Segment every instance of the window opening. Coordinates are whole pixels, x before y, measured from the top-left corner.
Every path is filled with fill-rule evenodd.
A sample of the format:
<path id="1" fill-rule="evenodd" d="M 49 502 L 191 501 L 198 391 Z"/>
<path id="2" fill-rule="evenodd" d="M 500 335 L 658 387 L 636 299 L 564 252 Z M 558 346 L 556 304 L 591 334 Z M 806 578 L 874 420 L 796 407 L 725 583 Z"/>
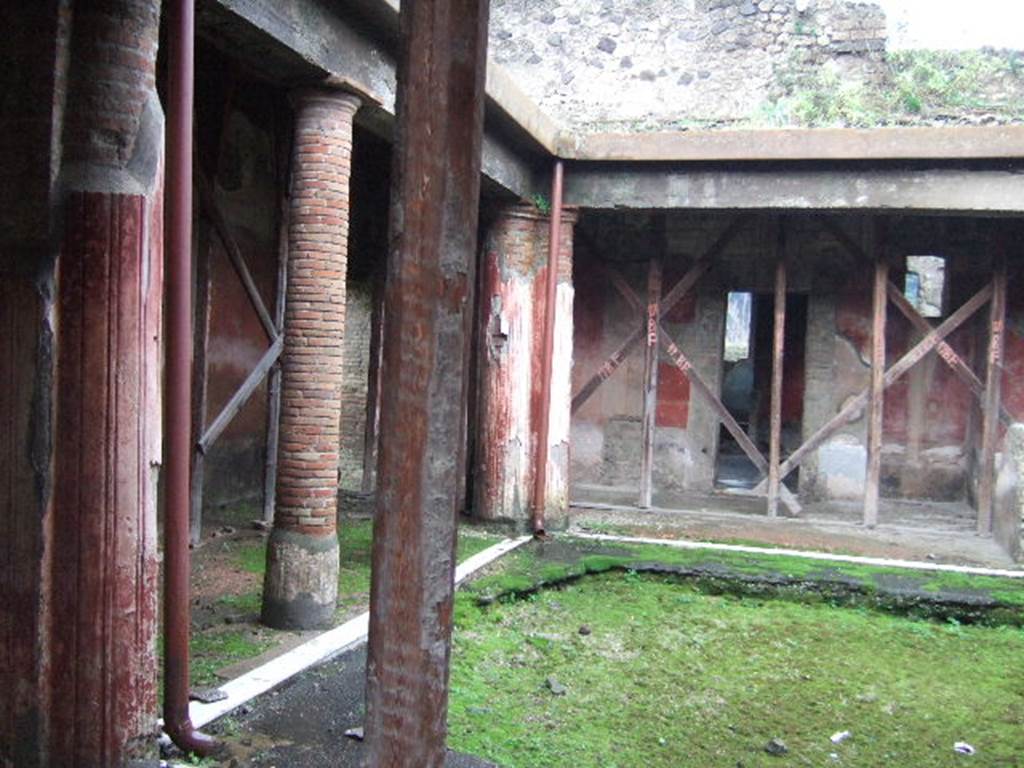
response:
<path id="1" fill-rule="evenodd" d="M 748 292 L 729 292 L 724 354 L 725 362 L 736 362 L 750 357 L 751 316 L 752 294 Z"/>
<path id="2" fill-rule="evenodd" d="M 945 258 L 937 256 L 907 256 L 904 296 L 924 318 L 941 318 L 945 313 Z"/>

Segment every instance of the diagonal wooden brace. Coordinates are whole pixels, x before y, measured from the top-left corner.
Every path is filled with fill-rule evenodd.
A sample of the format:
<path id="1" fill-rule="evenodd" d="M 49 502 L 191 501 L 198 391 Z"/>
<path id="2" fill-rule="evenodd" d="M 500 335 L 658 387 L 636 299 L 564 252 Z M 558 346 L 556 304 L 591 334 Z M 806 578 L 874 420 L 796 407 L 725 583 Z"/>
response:
<path id="1" fill-rule="evenodd" d="M 922 359 L 950 334 L 964 323 L 989 301 L 993 293 L 993 285 L 990 283 L 981 289 L 954 313 L 930 332 L 886 371 L 882 387 L 886 390 Z M 803 460 L 836 432 L 854 419 L 867 404 L 869 389 L 865 389 L 847 403 L 836 415 L 820 428 L 780 465 L 780 477 L 784 478 L 801 464 Z M 765 483 L 761 483 L 754 491 L 764 490 Z"/>
<path id="2" fill-rule="evenodd" d="M 985 386 L 971 368 L 955 350 L 945 341 L 941 341 L 936 347 L 936 351 L 939 356 L 971 391 L 975 395 L 979 402 L 983 401 L 985 393 Z M 891 283 L 888 287 L 889 299 L 921 334 L 927 334 L 933 330 L 932 324 L 919 313 L 916 309 L 905 297 L 898 287 Z M 1001 403 L 999 411 L 999 417 L 1003 424 L 1008 425 L 1015 421 L 1013 416 Z"/>
<path id="3" fill-rule="evenodd" d="M 660 342 L 674 364 L 688 379 L 693 387 L 699 391 L 718 416 L 722 423 L 737 442 L 741 448 L 763 477 L 768 473 L 769 465 L 767 460 L 739 425 L 720 399 L 701 376 L 684 353 L 672 339 L 665 327 L 661 325 Z M 780 497 L 793 516 L 799 516 L 801 509 L 798 500 L 785 486 L 780 483 Z"/>
<path id="4" fill-rule="evenodd" d="M 202 206 L 209 217 L 244 287 L 247 295 L 270 341 L 276 340 L 279 334 L 272 318 L 267 309 L 252 277 L 240 248 L 232 233 L 221 208 L 216 199 L 212 182 L 202 173 L 197 173 L 197 178 Z"/>
<path id="5" fill-rule="evenodd" d="M 714 243 L 699 257 L 688 271 L 662 299 L 659 314 L 659 321 L 663 320 L 672 309 L 680 302 L 699 280 L 711 267 L 714 260 L 731 242 L 751 217 L 745 213 L 735 218 Z M 633 350 L 640 346 L 647 333 L 646 318 L 642 322 L 638 322 L 636 330 L 620 344 L 600 368 L 580 389 L 572 398 L 571 413 L 576 413 L 601 385 L 606 380 L 617 370 Z M 624 283 L 616 286 L 622 291 Z M 641 306 L 638 298 L 636 306 Z"/>
<path id="6" fill-rule="evenodd" d="M 984 399 L 985 387 L 979 378 L 963 359 L 946 341 L 940 341 L 937 347 L 938 355 L 968 387 L 980 403 Z M 902 291 L 894 284 L 890 282 L 887 286 L 887 293 L 890 300 L 916 329 L 923 335 L 931 332 L 934 328 L 905 297 Z M 832 217 L 826 217 L 824 221 L 825 227 L 833 236 L 856 259 L 862 263 L 868 263 L 868 257 L 861 248 Z M 1015 421 L 1013 415 L 1000 403 L 999 417 L 1003 424 L 1008 425 Z"/>

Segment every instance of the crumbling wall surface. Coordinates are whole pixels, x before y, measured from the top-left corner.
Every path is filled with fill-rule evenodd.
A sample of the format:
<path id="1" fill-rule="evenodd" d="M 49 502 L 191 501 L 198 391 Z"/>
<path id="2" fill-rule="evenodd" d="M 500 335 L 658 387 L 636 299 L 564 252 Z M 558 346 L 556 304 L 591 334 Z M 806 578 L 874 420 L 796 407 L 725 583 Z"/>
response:
<path id="1" fill-rule="evenodd" d="M 787 362 L 784 371 L 784 456 L 813 435 L 870 385 L 871 270 L 852 256 L 819 219 L 812 217 L 786 220 L 789 295 L 806 294 L 806 321 L 796 312 L 787 317 Z M 979 422 L 971 390 L 932 352 L 885 391 L 882 494 L 894 498 L 961 500 L 968 489 L 973 441 Z M 650 229 L 650 213 L 590 213 L 584 221 L 577 272 L 575 392 L 603 366 L 609 355 L 636 327 L 641 317 L 621 297 L 596 263 L 603 258 L 641 295 L 651 248 L 644 233 Z M 775 261 L 766 221 L 753 219 L 738 234 L 689 296 L 667 315 L 664 326 L 714 392 L 722 390 L 725 302 L 728 291 L 749 291 L 770 302 Z M 638 491 L 640 467 L 640 422 L 643 373 L 642 356 L 634 352 L 573 416 L 572 484 L 583 491 L 614 488 L 624 492 Z M 721 420 L 664 353 L 659 361 L 654 484 L 656 493 L 705 492 L 713 488 Z M 990 279 L 984 222 L 934 218 L 902 221 L 892 234 L 890 280 L 898 287 L 904 286 L 904 255 L 933 254 L 947 258 L 946 318 Z M 862 411 L 808 454 L 798 471 L 800 493 L 812 499 L 861 499 L 866 477 L 866 420 Z M 664 289 L 666 293 L 727 225 L 728 217 L 680 213 L 668 214 Z M 1022 397 L 1017 375 L 1024 367 L 1024 343 L 1013 327 L 1021 315 L 1011 298 L 1004 377 L 1007 408 L 1017 409 Z M 887 363 L 890 367 L 921 339 L 891 301 L 887 309 Z M 948 343 L 985 377 L 976 355 L 984 346 L 984 311 L 948 337 Z M 864 240 L 869 217 L 851 217 L 838 222 L 855 242 Z M 767 434 L 765 424 L 755 437 L 766 452 Z M 587 244 L 597 243 L 598 255 Z"/>
<path id="2" fill-rule="evenodd" d="M 362 484 L 367 387 L 369 369 L 372 304 L 372 285 L 365 280 L 351 280 L 347 281 L 343 376 L 341 399 L 341 442 L 339 460 L 339 483 L 341 487 L 354 490 L 360 489 Z"/>
<path id="3" fill-rule="evenodd" d="M 572 0 L 495 0 L 492 6 L 491 52 L 549 114 L 573 129 L 628 131 L 740 125 L 865 125 L 946 122 L 1019 122 L 1024 90 L 1024 76 L 1015 51 L 887 51 L 887 20 L 880 4 L 855 0 L 626 0 L 579 3 Z"/>
<path id="4" fill-rule="evenodd" d="M 278 263 L 281 190 L 278 153 L 290 140 L 282 95 L 260 84 L 230 78 L 231 67 L 213 50 L 201 45 L 197 53 L 197 120 L 200 166 L 213 185 L 213 195 L 228 232 L 242 255 L 267 310 L 274 316 Z M 198 258 L 209 258 L 210 284 L 206 416 L 207 427 L 216 418 L 268 349 L 270 341 L 230 259 L 222 236 L 216 229 L 208 207 L 197 207 L 199 214 L 194 226 Z M 265 378 L 207 453 L 204 471 L 204 505 L 210 506 L 262 500 L 267 424 L 268 388 Z"/>
<path id="5" fill-rule="evenodd" d="M 1019 561 L 1024 553 L 1024 424 L 1015 423 L 1006 432 L 997 468 L 997 480 L 994 504 L 993 537 L 1014 559 Z"/>
<path id="6" fill-rule="evenodd" d="M 727 123 L 752 117 L 765 103 L 765 94 L 780 87 L 780 80 L 795 67 L 810 69 L 828 60 L 839 60 L 845 77 L 877 78 L 881 53 L 885 47 L 885 17 L 878 5 L 832 0 L 635 0 L 581 4 L 570 0 L 496 0 L 492 8 L 491 47 L 495 60 L 509 68 L 546 110 L 567 123 L 629 129 L 635 124 L 698 120 Z"/>

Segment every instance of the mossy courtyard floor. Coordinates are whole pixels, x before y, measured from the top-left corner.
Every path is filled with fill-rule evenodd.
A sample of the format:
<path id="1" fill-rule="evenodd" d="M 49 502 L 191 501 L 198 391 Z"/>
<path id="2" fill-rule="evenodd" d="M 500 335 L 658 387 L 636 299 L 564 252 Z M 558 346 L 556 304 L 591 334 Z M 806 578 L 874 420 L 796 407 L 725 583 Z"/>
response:
<path id="1" fill-rule="evenodd" d="M 854 609 L 776 599 L 707 594 L 670 576 L 608 572 L 522 597 L 482 605 L 469 591 L 459 596 L 451 683 L 450 746 L 512 768 L 688 768 L 782 765 L 915 766 L 1024 766 L 1024 632 L 1020 628 L 968 626 L 888 615 L 866 608 Z M 954 753 L 954 742 L 966 741 L 978 751 L 972 758 Z M 787 754 L 775 757 L 765 750 L 773 738 L 785 743 Z M 829 738 L 844 730 L 853 734 L 837 745 Z"/>
<path id="2" fill-rule="evenodd" d="M 564 536 L 525 545 L 495 563 L 457 593 L 449 718 L 451 748 L 509 768 L 754 768 L 758 766 L 1024 766 L 1024 582 L 1015 579 L 913 571 L 787 557 L 596 541 Z M 230 720 L 234 740 L 259 746 L 239 765 L 304 767 L 360 765 L 360 746 L 339 736 L 346 728 L 361 725 L 364 651 L 359 649 L 306 673 Z M 969 756 L 954 752 L 956 742 L 969 743 L 977 752 Z M 772 739 L 785 744 L 784 755 L 765 751 Z M 830 737 L 846 730 L 851 735 L 835 744 Z"/>
<path id="3" fill-rule="evenodd" d="M 214 686 L 240 673 L 238 665 L 275 648 L 293 644 L 307 635 L 270 629 L 259 624 L 263 580 L 266 564 L 266 537 L 242 529 L 239 533 L 210 540 L 194 555 L 194 581 L 200 582 L 193 611 L 191 680 L 194 687 Z M 338 529 L 340 563 L 336 625 L 366 610 L 369 602 L 370 570 L 372 539 L 372 521 L 367 519 L 344 519 Z M 502 536 L 464 525 L 460 530 L 458 549 L 459 562 L 502 540 Z"/>

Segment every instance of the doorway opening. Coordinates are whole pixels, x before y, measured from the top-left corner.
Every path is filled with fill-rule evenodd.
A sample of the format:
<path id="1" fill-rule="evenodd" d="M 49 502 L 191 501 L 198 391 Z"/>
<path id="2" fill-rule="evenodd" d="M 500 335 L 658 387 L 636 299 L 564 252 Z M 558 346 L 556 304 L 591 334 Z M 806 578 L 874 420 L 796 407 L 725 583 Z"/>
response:
<path id="1" fill-rule="evenodd" d="M 728 296 L 723 357 L 722 402 L 764 455 L 768 454 L 770 435 L 770 413 L 774 319 L 773 295 L 769 293 L 730 292 Z M 802 432 L 805 344 L 807 316 L 807 294 L 787 294 L 782 403 L 782 452 L 784 456 L 800 444 Z M 757 485 L 762 475 L 725 427 L 720 425 L 719 444 L 715 473 L 715 483 L 718 488 L 751 489 Z M 799 468 L 786 478 L 786 485 L 795 492 L 797 488 Z"/>

